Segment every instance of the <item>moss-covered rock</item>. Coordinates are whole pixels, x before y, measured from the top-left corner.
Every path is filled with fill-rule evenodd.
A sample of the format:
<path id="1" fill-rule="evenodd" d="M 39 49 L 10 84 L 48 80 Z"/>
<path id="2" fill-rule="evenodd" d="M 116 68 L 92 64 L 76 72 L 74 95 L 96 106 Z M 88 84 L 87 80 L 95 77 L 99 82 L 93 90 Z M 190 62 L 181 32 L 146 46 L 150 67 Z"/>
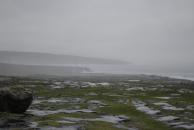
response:
<path id="1" fill-rule="evenodd" d="M 33 96 L 32 91 L 29 90 L 22 87 L 2 87 L 4 88 L 0 88 L 0 111 L 2 112 L 19 113 L 24 113 L 28 108 L 31 104 L 33 99 Z"/>

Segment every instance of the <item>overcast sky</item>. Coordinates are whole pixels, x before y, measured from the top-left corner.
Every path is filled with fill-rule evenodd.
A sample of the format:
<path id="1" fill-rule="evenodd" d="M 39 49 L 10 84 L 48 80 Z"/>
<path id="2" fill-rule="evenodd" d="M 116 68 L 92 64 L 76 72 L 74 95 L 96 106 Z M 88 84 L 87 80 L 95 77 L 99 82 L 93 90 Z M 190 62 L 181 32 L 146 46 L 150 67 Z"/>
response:
<path id="1" fill-rule="evenodd" d="M 84 56 L 101 57 L 126 60 L 135 64 L 157 64 L 155 65 L 189 64 L 194 63 L 194 0 L 0 0 L 0 50 L 28 51 L 45 52 L 64 54 L 68 54 Z"/>

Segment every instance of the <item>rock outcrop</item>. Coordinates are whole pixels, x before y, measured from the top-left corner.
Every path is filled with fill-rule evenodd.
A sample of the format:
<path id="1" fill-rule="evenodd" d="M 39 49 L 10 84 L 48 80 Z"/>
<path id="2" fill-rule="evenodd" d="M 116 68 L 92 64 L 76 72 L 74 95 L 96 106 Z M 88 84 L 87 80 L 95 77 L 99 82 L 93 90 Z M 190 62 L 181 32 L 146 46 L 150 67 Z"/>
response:
<path id="1" fill-rule="evenodd" d="M 0 88 L 0 112 L 4 112 L 17 113 L 24 113 L 28 108 L 31 104 L 33 99 L 33 95 L 31 91 L 22 87 L 2 87 L 4 88 Z"/>

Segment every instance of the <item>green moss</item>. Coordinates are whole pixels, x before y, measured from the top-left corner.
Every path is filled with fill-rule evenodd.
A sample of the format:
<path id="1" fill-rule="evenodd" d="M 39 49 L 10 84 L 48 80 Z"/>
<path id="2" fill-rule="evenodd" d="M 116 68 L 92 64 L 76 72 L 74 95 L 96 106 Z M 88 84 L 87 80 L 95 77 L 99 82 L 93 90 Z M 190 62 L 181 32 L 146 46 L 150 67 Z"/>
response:
<path id="1" fill-rule="evenodd" d="M 63 125 L 64 124 L 51 120 L 47 120 L 45 121 L 40 121 L 39 123 L 39 127 L 48 126 L 59 127 Z"/>
<path id="2" fill-rule="evenodd" d="M 101 108 L 98 110 L 100 113 L 112 114 L 113 116 L 114 114 L 119 115 L 127 115 L 130 119 L 130 124 L 135 124 L 133 125 L 141 130 L 174 130 L 174 129 L 160 122 L 155 120 L 151 117 L 150 116 L 143 113 L 139 111 L 138 111 L 131 105 L 115 104 L 115 105 L 107 107 Z"/>
<path id="3" fill-rule="evenodd" d="M 178 115 L 185 116 L 181 112 L 162 110 L 160 106 L 156 106 L 151 103 L 154 102 L 163 101 L 162 99 L 158 99 L 154 97 L 169 96 L 173 93 L 178 93 L 178 90 L 184 88 L 194 91 L 193 83 L 188 83 L 170 82 L 167 80 L 161 79 L 163 80 L 158 79 L 156 80 L 146 79 L 139 82 L 124 82 L 129 84 L 127 86 L 136 87 L 142 87 L 146 88 L 155 86 L 161 84 L 165 86 L 164 88 L 160 88 L 155 91 L 126 91 L 127 87 L 118 84 L 117 81 L 109 81 L 114 84 L 112 87 L 80 88 L 72 88 L 66 85 L 65 88 L 57 89 L 53 89 L 49 86 L 52 82 L 51 81 L 45 82 L 47 80 L 40 80 L 37 82 L 26 82 L 21 85 L 26 87 L 33 84 L 36 87 L 29 87 L 34 91 L 35 97 L 54 98 L 82 98 L 84 102 L 74 104 L 72 103 L 53 103 L 43 102 L 40 104 L 33 104 L 32 107 L 43 110 L 54 110 L 67 108 L 69 109 L 73 109 L 75 105 L 80 107 L 82 109 L 87 108 L 89 104 L 87 102 L 90 100 L 99 100 L 108 105 L 104 107 L 98 108 L 96 113 L 78 113 L 80 112 L 70 114 L 64 113 L 53 114 L 41 117 L 35 116 L 30 117 L 31 120 L 39 123 L 40 127 L 43 126 L 51 126 L 58 127 L 63 126 L 68 124 L 61 123 L 57 122 L 65 117 L 86 118 L 95 118 L 101 115 L 124 115 L 128 116 L 130 120 L 124 123 L 125 126 L 130 126 L 138 128 L 140 130 L 182 130 L 170 127 L 165 124 L 160 122 L 148 115 L 135 109 L 131 102 L 132 99 L 138 99 L 143 101 L 153 108 L 161 110 L 162 114 L 180 116 Z M 185 107 L 188 105 L 194 104 L 194 95 L 191 91 L 191 93 L 182 94 L 177 98 L 171 98 L 167 102 L 175 106 L 181 107 Z M 99 121 L 84 121 L 84 127 L 88 130 L 121 130 L 110 123 Z M 186 116 L 192 119 L 194 118 L 193 110 L 187 110 L 185 111 L 192 113 Z M 7 117 L 14 116 L 6 113 L 0 113 L 1 118 Z M 128 104 L 118 103 L 119 100 L 129 100 Z M 22 84 L 14 81 L 15 89 L 19 89 L 16 87 Z M 92 92 L 99 94 L 96 96 L 87 95 Z M 111 95 L 121 95 L 119 96 L 109 96 Z M 20 79 L 21 81 L 24 79 Z M 98 82 L 98 80 L 95 81 Z M 12 84 L 9 85 L 12 86 Z"/>
<path id="4" fill-rule="evenodd" d="M 94 113 L 73 113 L 69 114 L 64 114 L 65 117 L 69 117 L 82 118 L 96 118 L 98 115 Z"/>
<path id="5" fill-rule="evenodd" d="M 110 123 L 103 122 L 97 121 L 99 122 L 96 121 L 94 122 L 89 122 L 86 127 L 86 130 L 122 130 L 124 129 L 120 129 L 115 127 Z"/>

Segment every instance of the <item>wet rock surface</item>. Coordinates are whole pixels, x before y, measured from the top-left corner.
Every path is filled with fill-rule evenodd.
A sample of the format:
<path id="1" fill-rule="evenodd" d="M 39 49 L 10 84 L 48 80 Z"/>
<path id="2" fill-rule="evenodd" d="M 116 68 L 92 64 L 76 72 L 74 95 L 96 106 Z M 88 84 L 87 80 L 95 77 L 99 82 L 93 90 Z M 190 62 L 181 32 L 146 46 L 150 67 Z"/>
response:
<path id="1" fill-rule="evenodd" d="M 70 110 L 66 109 L 64 109 L 54 110 L 56 111 L 52 110 L 54 111 L 50 110 L 39 110 L 31 109 L 33 110 L 28 110 L 27 112 L 33 115 L 40 116 L 44 116 L 52 114 L 63 113 L 75 113 L 80 112 L 87 113 L 91 113 L 95 112 L 89 109 L 74 109 L 76 110 L 68 109 Z"/>
<path id="2" fill-rule="evenodd" d="M 17 114 L 5 113 L 1 113 L 0 116 L 0 128 L 6 129 L 7 128 L 11 128 L 9 129 L 14 128 L 30 128 L 28 127 L 32 124 L 29 122 L 29 120 L 32 116 L 24 114 Z"/>
<path id="3" fill-rule="evenodd" d="M 150 108 L 147 106 L 145 105 L 147 104 L 142 101 L 136 100 L 137 101 L 133 101 L 133 105 L 135 106 L 137 110 L 144 112 L 147 114 L 152 115 L 158 114 L 161 112 L 159 110 L 155 110 Z"/>
<path id="4" fill-rule="evenodd" d="M 110 115 L 105 115 L 95 118 L 83 118 L 85 119 L 81 118 L 73 118 L 69 117 L 63 118 L 63 120 L 68 121 L 74 122 L 87 121 L 102 121 L 111 123 L 116 124 L 123 122 L 129 121 L 129 118 L 126 116 L 120 115 L 116 116 Z"/>
<path id="5" fill-rule="evenodd" d="M 25 79 L 18 79 L 18 81 L 13 83 L 16 86 L 23 86 L 34 91 L 35 96 L 33 101 L 28 110 L 24 114 L 4 113 L 0 113 L 0 129 L 13 130 L 20 129 L 52 130 L 118 130 L 172 130 L 170 129 L 179 130 L 190 130 L 194 129 L 194 118 L 193 109 L 194 101 L 193 84 L 189 83 L 182 83 L 174 81 L 158 80 L 147 80 L 127 79 L 115 81 L 116 80 L 91 80 L 91 76 L 89 80 L 83 79 L 76 80 L 68 79 L 67 80 L 61 79 L 47 80 Z M 21 94 L 13 93 L 20 99 L 24 99 L 24 97 L 28 97 L 28 93 L 24 96 L 18 96 Z"/>
<path id="6" fill-rule="evenodd" d="M 182 111 L 185 109 L 183 108 L 178 108 L 174 106 L 169 104 L 170 103 L 162 102 L 157 102 L 153 104 L 155 105 L 163 107 L 162 108 L 162 109 L 176 111 Z"/>
<path id="7" fill-rule="evenodd" d="M 187 107 L 185 108 L 179 108 L 170 104 L 165 100 L 167 100 L 171 99 L 171 97 L 165 98 L 167 97 L 161 98 L 160 97 L 158 98 L 163 100 L 164 101 L 154 102 L 153 101 L 149 102 L 149 101 L 146 103 L 142 101 L 138 100 L 133 100 L 133 104 L 136 108 L 136 109 L 145 113 L 149 115 L 151 115 L 152 118 L 161 122 L 163 122 L 172 127 L 177 128 L 187 129 L 189 130 L 194 128 L 193 126 L 194 126 L 192 122 L 190 122 L 190 118 L 184 118 L 187 120 L 183 120 L 183 115 L 184 113 L 177 113 L 176 116 L 172 115 L 170 115 L 171 113 L 171 111 L 184 111 L 185 109 L 192 110 L 187 108 L 192 108 L 192 105 L 185 106 Z M 160 110 L 156 109 L 153 109 L 154 106 L 159 106 L 161 107 Z M 169 115 L 165 115 L 168 114 L 169 112 Z M 157 113 L 160 112 L 159 114 Z M 149 107 L 148 105 L 149 103 Z M 188 112 L 184 112 L 186 113 Z"/>

